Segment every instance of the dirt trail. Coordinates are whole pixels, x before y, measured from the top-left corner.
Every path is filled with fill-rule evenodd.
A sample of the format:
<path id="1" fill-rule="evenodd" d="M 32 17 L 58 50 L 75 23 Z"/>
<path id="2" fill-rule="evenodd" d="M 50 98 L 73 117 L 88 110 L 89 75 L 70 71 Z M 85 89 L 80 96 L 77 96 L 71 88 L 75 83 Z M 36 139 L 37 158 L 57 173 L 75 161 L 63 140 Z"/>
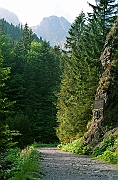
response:
<path id="1" fill-rule="evenodd" d="M 42 156 L 43 160 L 41 166 L 41 172 L 45 174 L 43 178 L 43 180 L 118 180 L 118 169 L 113 166 L 109 164 L 104 163 L 94 160 L 91 159 L 87 156 L 82 156 L 78 155 L 70 154 L 66 152 L 61 151 L 56 148 L 50 147 L 52 148 L 46 148 L 38 148 L 38 151 L 42 153 Z"/>

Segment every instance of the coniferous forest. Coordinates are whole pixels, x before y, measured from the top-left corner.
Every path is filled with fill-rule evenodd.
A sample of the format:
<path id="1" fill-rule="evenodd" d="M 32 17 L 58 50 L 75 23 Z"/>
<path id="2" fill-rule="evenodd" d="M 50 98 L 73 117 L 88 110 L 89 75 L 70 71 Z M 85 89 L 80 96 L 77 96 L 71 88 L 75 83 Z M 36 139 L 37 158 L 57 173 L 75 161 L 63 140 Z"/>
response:
<path id="1" fill-rule="evenodd" d="M 102 52 L 105 43 L 106 37 L 118 16 L 118 5 L 116 0 L 102 0 L 96 1 L 96 5 L 88 4 L 93 10 L 92 14 L 88 12 L 86 15 L 83 10 L 72 24 L 69 30 L 69 35 L 66 39 L 65 46 L 63 50 L 58 46 L 51 47 L 49 42 L 47 42 L 37 37 L 28 26 L 26 23 L 24 27 L 20 25 L 15 27 L 14 25 L 7 23 L 4 19 L 0 20 L 0 149 L 1 153 L 8 151 L 12 147 L 16 146 L 21 148 L 21 149 L 36 142 L 47 143 L 61 142 L 63 144 L 71 143 L 84 135 L 87 131 L 87 126 L 92 118 L 93 103 L 100 75 L 103 71 L 100 60 L 100 56 Z M 107 115 L 108 123 L 104 125 L 109 130 L 117 126 L 117 120 L 110 116 L 112 112 L 108 113 L 107 109 Z M 113 52 L 112 60 L 118 60 L 118 44 L 117 42 L 115 52 Z M 116 75 L 112 84 L 113 94 L 117 89 L 118 87 Z M 116 38 L 118 41 L 118 35 L 116 32 Z M 117 64 L 116 69 L 115 73 L 117 73 Z"/>
<path id="2" fill-rule="evenodd" d="M 117 17 L 118 13 L 118 4 L 113 1 L 107 0 L 109 1 L 102 1 L 97 2 L 96 6 L 89 4 L 93 9 L 93 13 L 88 13 L 87 15 L 83 12 L 77 17 L 71 26 L 69 33 L 69 38 L 68 36 L 65 44 L 66 48 L 63 59 L 63 72 L 61 78 L 60 92 L 58 94 L 57 109 L 58 107 L 57 117 L 57 121 L 59 124 L 57 128 L 57 134 L 62 143 L 67 143 L 71 142 L 84 135 L 87 130 L 87 125 L 92 118 L 92 114 L 93 104 L 98 84 L 99 80 L 99 77 L 103 71 L 100 60 L 100 56 L 103 50 L 107 34 L 108 34 L 113 24 Z M 109 128 L 113 128 L 113 123 L 116 127 L 117 121 L 109 118 Z M 115 121 L 116 123 L 112 122 Z"/>
<path id="3" fill-rule="evenodd" d="M 27 23 L 23 29 L 19 27 L 14 28 L 3 20 L 1 20 L 1 33 L 0 39 L 1 53 L 1 67 L 2 71 L 1 78 L 1 83 L 2 108 L 1 106 L 2 114 L 1 113 L 2 120 L 2 124 L 5 125 L 7 124 L 11 130 L 17 130 L 21 135 L 14 140 L 18 141 L 19 146 L 22 147 L 26 146 L 27 144 L 31 144 L 35 141 L 48 143 L 57 141 L 56 133 L 55 132 L 56 122 L 55 118 L 56 114 L 56 109 L 54 104 L 56 100 L 54 92 L 58 91 L 60 71 L 59 69 L 60 57 L 60 51 L 59 47 L 50 47 L 49 43 L 37 38 L 32 32 L 27 25 Z M 10 38 L 2 31 L 5 27 L 7 30 L 12 28 L 12 33 Z M 13 41 L 15 35 L 18 39 L 18 40 Z M 16 36 L 15 34 L 16 30 L 18 32 L 18 36 Z M 5 82 L 5 86 L 3 85 Z"/>

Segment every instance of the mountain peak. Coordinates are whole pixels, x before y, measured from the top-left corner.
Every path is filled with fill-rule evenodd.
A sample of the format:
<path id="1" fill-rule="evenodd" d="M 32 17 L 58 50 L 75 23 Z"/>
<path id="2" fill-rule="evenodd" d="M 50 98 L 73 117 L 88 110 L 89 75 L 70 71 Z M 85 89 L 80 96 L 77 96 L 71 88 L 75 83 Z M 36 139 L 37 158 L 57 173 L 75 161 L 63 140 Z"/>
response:
<path id="1" fill-rule="evenodd" d="M 12 12 L 10 12 L 10 11 L 0 7 L 0 19 L 5 19 L 8 23 L 12 24 L 11 23 L 14 25 L 16 25 L 21 24 L 21 23 L 18 18 L 17 15 L 16 15 Z"/>
<path id="2" fill-rule="evenodd" d="M 49 41 L 51 46 L 58 45 L 62 46 L 62 44 L 63 44 L 65 40 L 67 35 L 68 35 L 68 31 L 70 27 L 71 24 L 70 24 L 68 20 L 67 20 L 63 17 L 58 17 L 54 15 L 47 17 L 45 17 L 43 18 L 39 25 L 32 27 L 33 31 L 36 33 L 38 37 L 41 37 L 47 41 Z"/>

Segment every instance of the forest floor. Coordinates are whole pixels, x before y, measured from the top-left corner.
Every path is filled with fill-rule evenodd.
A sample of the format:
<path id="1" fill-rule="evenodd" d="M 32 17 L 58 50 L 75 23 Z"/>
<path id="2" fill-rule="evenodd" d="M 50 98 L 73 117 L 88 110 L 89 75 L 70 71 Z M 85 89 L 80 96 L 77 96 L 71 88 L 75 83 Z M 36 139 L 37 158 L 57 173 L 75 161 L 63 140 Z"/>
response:
<path id="1" fill-rule="evenodd" d="M 67 152 L 64 152 L 58 149 L 59 148 L 50 147 L 51 148 L 47 147 L 43 148 L 37 148 L 37 149 L 42 155 L 41 171 L 44 175 L 43 178 L 43 180 L 118 180 L 118 168 L 110 164 L 94 160 L 85 155 L 79 155 L 71 154 Z"/>

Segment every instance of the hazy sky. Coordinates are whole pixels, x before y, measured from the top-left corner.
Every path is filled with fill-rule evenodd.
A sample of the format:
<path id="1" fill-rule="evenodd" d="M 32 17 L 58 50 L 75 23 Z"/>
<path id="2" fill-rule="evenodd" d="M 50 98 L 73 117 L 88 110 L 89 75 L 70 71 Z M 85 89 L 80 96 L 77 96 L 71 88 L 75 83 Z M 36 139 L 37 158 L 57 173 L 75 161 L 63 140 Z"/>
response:
<path id="1" fill-rule="evenodd" d="M 93 4 L 95 4 L 95 0 L 0 0 L 0 7 L 4 8 L 16 14 L 21 22 L 24 24 L 27 22 L 29 26 L 38 25 L 41 21 L 43 17 L 48 17 L 52 15 L 55 15 L 59 17 L 62 16 L 69 20 L 72 23 L 74 21 L 75 17 L 77 17 L 81 11 L 82 10 L 85 12 L 90 12 L 91 10 L 91 9 L 88 4 L 87 1 Z"/>

